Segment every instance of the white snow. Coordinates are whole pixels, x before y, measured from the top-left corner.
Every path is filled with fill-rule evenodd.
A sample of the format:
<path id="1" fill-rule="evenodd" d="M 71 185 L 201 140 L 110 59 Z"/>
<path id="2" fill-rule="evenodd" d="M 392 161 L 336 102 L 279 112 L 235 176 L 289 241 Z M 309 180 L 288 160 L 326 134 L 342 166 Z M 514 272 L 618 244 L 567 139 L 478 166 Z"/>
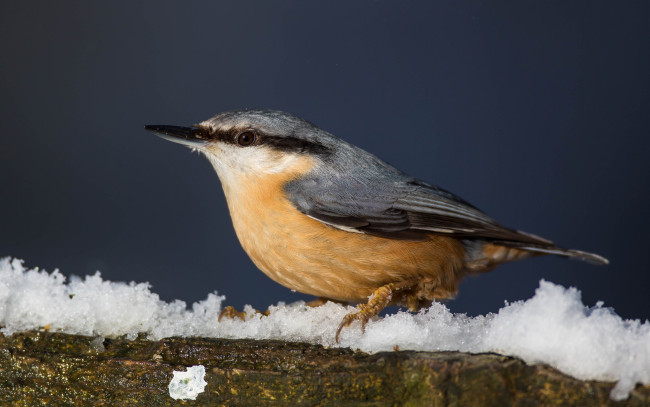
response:
<path id="1" fill-rule="evenodd" d="M 335 343 L 334 336 L 341 319 L 355 308 L 331 303 L 313 309 L 301 302 L 271 306 L 271 314 L 266 317 L 254 313 L 250 306 L 246 306 L 247 320 L 227 319 L 217 322 L 225 297 L 210 292 L 205 300 L 195 303 L 188 309 L 183 301 L 163 302 L 146 283 L 127 283 L 104 281 L 98 273 L 82 278 L 71 278 L 69 282 L 57 271 L 50 273 L 36 269 L 27 270 L 20 259 L 0 259 L 0 331 L 6 335 L 47 326 L 52 331 L 107 337 L 123 335 L 134 339 L 140 331 L 153 340 L 169 336 L 276 339 L 308 342 L 331 347 L 349 347 L 369 352 L 392 351 L 396 345 L 401 350 L 455 350 L 474 353 L 493 352 L 518 357 L 529 363 L 545 363 L 578 379 L 618 382 L 610 396 L 616 400 L 625 399 L 637 383 L 650 384 L 650 323 L 623 319 L 600 303 L 590 307 L 583 305 L 578 289 L 564 287 L 542 280 L 533 298 L 505 305 L 497 314 L 474 317 L 451 313 L 444 305 L 437 303 L 416 314 L 400 312 L 369 322 L 363 334 L 357 322 L 342 331 L 340 344 Z"/>
<path id="2" fill-rule="evenodd" d="M 202 365 L 195 365 L 187 368 L 185 372 L 179 371 L 173 371 L 173 377 L 168 386 L 170 397 L 176 400 L 195 400 L 198 395 L 203 392 L 205 387 L 207 384 L 204 379 L 205 375 L 205 367 Z"/>

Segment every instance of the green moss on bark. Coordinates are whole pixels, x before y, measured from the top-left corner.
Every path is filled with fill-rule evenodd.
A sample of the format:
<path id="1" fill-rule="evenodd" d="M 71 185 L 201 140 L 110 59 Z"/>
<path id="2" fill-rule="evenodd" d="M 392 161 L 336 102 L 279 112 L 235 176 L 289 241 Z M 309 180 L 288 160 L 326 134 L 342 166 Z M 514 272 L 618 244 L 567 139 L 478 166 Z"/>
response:
<path id="1" fill-rule="evenodd" d="M 638 386 L 627 401 L 618 404 L 608 399 L 613 383 L 576 380 L 546 366 L 529 366 L 517 359 L 491 354 L 474 355 L 455 352 L 388 352 L 371 355 L 346 349 L 328 349 L 315 345 L 270 341 L 187 338 L 172 338 L 159 341 L 114 339 L 99 340 L 95 338 L 47 332 L 27 332 L 8 337 L 0 336 L 0 405 L 53 406 L 121 405 L 125 406 L 232 405 L 321 405 L 494 406 L 573 405 L 578 406 L 611 405 L 641 406 L 650 404 L 650 388 Z M 169 398 L 168 387 L 173 371 L 199 364 L 205 366 L 207 386 L 195 401 L 179 401 Z"/>

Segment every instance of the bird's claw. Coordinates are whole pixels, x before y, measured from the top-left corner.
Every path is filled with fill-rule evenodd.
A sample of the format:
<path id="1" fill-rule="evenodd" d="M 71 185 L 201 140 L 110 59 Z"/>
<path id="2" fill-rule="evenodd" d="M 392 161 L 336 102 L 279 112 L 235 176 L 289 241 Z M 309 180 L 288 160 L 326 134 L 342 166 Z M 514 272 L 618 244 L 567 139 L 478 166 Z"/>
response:
<path id="1" fill-rule="evenodd" d="M 246 313 L 242 311 L 237 311 L 234 307 L 230 306 L 226 306 L 220 313 L 218 317 L 218 322 L 221 322 L 222 318 L 225 317 L 231 319 L 239 318 L 243 321 L 244 321 L 246 317 Z"/>
<path id="2" fill-rule="evenodd" d="M 243 321 L 245 321 L 247 314 L 243 311 L 237 311 L 234 307 L 230 306 L 226 306 L 220 313 L 218 318 L 218 322 L 221 322 L 222 318 L 225 317 L 231 319 L 239 318 Z M 269 316 L 271 311 L 267 309 L 267 310 L 263 312 L 258 310 L 254 310 L 255 314 L 259 314 L 263 316 Z"/>
<path id="3" fill-rule="evenodd" d="M 395 288 L 395 284 L 387 284 L 374 291 L 367 303 L 357 305 L 357 311 L 346 315 L 340 323 L 336 332 L 335 339 L 337 344 L 339 341 L 339 335 L 343 328 L 348 326 L 357 319 L 362 322 L 362 332 L 365 332 L 365 327 L 368 321 L 373 317 L 378 315 L 390 302 Z"/>
<path id="4" fill-rule="evenodd" d="M 350 313 L 345 316 L 339 325 L 336 332 L 335 339 L 336 343 L 339 343 L 339 335 L 343 328 L 349 326 L 353 321 L 357 320 L 361 321 L 362 326 L 361 327 L 362 333 L 365 332 L 365 327 L 369 319 L 373 316 L 365 314 L 363 310 L 361 310 L 356 312 Z"/>

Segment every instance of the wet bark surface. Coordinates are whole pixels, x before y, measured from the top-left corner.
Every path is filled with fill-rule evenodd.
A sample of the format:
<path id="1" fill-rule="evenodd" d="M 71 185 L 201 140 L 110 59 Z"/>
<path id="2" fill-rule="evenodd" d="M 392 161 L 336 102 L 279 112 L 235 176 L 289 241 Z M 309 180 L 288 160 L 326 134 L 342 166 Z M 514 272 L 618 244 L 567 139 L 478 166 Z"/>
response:
<path id="1" fill-rule="evenodd" d="M 514 406 L 559 405 L 591 406 L 598 405 L 635 406 L 650 405 L 650 387 L 637 386 L 627 401 L 615 402 L 608 397 L 614 383 L 576 380 L 544 365 L 530 366 L 517 359 L 494 354 L 469 354 L 457 352 L 424 352 L 402 351 L 369 354 L 348 349 L 328 349 L 315 345 L 268 340 L 181 338 L 169 338 L 158 341 L 97 338 L 40 331 L 0 337 L 0 405 L 31 406 L 81 406 L 96 405 L 115 406 L 291 405 L 295 406 L 338 405 L 382 406 L 387 405 L 440 406 Z M 196 400 L 174 400 L 169 396 L 168 387 L 174 370 L 181 371 L 192 365 L 204 365 L 208 385 Z"/>

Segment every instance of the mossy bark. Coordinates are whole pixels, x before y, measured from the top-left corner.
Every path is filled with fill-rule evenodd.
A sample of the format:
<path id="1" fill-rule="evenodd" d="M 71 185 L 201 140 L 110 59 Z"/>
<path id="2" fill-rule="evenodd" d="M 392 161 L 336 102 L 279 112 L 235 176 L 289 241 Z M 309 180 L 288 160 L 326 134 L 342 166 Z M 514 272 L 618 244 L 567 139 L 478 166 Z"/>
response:
<path id="1" fill-rule="evenodd" d="M 371 355 L 346 349 L 328 349 L 314 345 L 265 340 L 243 340 L 184 338 L 170 338 L 159 341 L 94 338 L 41 331 L 17 334 L 8 337 L 0 335 L 0 405 L 29 406 L 75 406 L 102 405 L 109 406 L 290 405 L 294 406 L 334 405 L 491 406 L 574 405 L 578 406 L 615 405 L 637 406 L 650 405 L 650 387 L 638 386 L 627 401 L 616 403 L 608 399 L 613 383 L 576 380 L 544 365 L 529 366 L 517 359 L 493 354 L 474 355 L 456 352 L 385 352 Z M 195 401 L 176 401 L 167 394 L 172 371 L 199 364 L 205 366 L 207 386 Z"/>

